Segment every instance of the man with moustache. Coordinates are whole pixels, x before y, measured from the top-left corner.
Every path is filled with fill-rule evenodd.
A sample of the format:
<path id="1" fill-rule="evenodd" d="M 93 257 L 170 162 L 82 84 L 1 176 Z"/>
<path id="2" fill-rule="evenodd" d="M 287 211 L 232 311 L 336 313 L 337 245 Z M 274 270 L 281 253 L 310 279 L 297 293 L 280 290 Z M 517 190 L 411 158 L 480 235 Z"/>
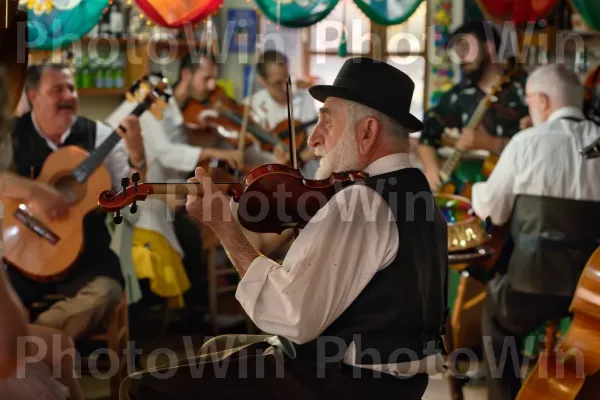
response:
<path id="1" fill-rule="evenodd" d="M 428 375 L 442 371 L 441 337 L 446 315 L 447 225 L 434 202 L 426 177 L 409 163 L 408 134 L 422 129 L 422 123 L 409 113 L 414 83 L 407 75 L 385 62 L 356 56 L 345 63 L 332 86 L 315 86 L 310 89 L 311 96 L 323 103 L 317 124 L 309 137 L 309 145 L 322 157 L 318 177 L 352 170 L 365 172 L 369 178 L 337 192 L 302 230 L 281 264 L 262 255 L 250 244 L 233 217 L 228 199 L 218 191 L 204 170 L 198 167 L 194 180 L 201 183 L 203 195 L 188 195 L 187 210 L 216 233 L 241 277 L 235 297 L 260 329 L 275 336 L 259 339 L 244 350 L 228 356 L 225 364 L 216 361 L 225 354 L 209 354 L 132 375 L 122 384 L 131 399 L 162 399 L 249 396 L 271 399 L 385 398 L 391 393 L 402 399 L 421 399 L 428 383 Z M 230 350 L 249 341 L 245 336 L 226 343 Z M 396 93 L 405 93 L 399 101 Z"/>
<path id="2" fill-rule="evenodd" d="M 37 178 L 47 157 L 54 151 L 64 146 L 74 145 L 90 152 L 100 145 L 113 131 L 105 124 L 78 115 L 79 101 L 72 73 L 68 66 L 61 64 L 44 64 L 29 67 L 25 84 L 26 95 L 32 109 L 15 120 L 12 134 L 14 175 L 5 175 L 6 185 L 11 188 L 10 197 L 36 201 L 43 198 L 42 210 L 52 219 L 69 215 L 69 201 L 54 188 L 31 180 Z M 43 283 L 30 279 L 9 263 L 7 273 L 12 285 L 24 305 L 28 307 L 48 294 L 65 295 L 65 299 L 55 303 L 35 319 L 34 323 L 62 330 L 76 340 L 100 327 L 106 316 L 121 300 L 124 285 L 119 258 L 110 248 L 110 235 L 105 222 L 105 214 L 98 211 L 91 211 L 83 220 L 84 243 L 82 252 L 64 279 L 60 281 Z M 111 177 L 113 188 L 119 190 L 121 179 L 137 171 L 144 176 L 146 164 L 138 117 L 128 115 L 117 130 L 122 139 L 105 159 L 104 164 Z"/>
<path id="3" fill-rule="evenodd" d="M 425 173 L 432 189 L 436 190 L 440 182 L 439 172 L 441 168 L 437 152 L 442 147 L 441 140 L 446 128 L 456 128 L 461 132 L 456 147 L 464 151 L 475 150 L 485 150 L 499 155 L 512 136 L 529 123 L 527 116 L 528 109 L 524 97 L 524 87 L 526 79 L 526 73 L 522 71 L 510 78 L 504 89 L 497 94 L 494 102 L 485 114 L 481 123 L 476 130 L 464 127 L 476 110 L 479 103 L 492 89 L 505 74 L 500 52 L 502 50 L 500 34 L 489 21 L 475 21 L 463 25 L 450 35 L 448 42 L 448 50 L 453 51 L 461 62 L 461 67 L 464 77 L 462 81 L 443 94 L 436 106 L 426 112 L 424 122 L 424 129 L 421 133 L 417 151 L 425 169 Z"/>

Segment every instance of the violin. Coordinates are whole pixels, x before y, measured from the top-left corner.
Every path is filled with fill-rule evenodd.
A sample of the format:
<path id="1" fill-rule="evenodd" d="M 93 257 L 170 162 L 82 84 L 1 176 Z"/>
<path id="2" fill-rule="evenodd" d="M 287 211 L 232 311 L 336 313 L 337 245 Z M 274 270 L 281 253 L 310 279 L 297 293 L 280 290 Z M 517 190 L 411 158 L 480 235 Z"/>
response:
<path id="1" fill-rule="evenodd" d="M 230 196 L 234 202 L 241 204 L 238 208 L 238 218 L 241 225 L 249 231 L 259 233 L 280 233 L 288 229 L 301 229 L 338 190 L 358 181 L 366 179 L 367 175 L 363 172 L 334 173 L 328 178 L 321 180 L 307 180 L 298 169 L 279 164 L 267 164 L 253 168 L 240 182 L 216 182 L 215 184 L 220 191 Z M 123 180 L 123 190 L 117 194 L 112 190 L 105 190 L 100 194 L 98 202 L 102 211 L 116 213 L 115 222 L 120 223 L 121 219 L 120 210 L 130 206 L 133 214 L 137 209 L 136 202 L 145 200 L 148 196 L 157 195 L 183 196 L 196 194 L 203 189 L 201 183 L 193 182 L 169 183 L 147 182 L 139 183 L 139 174 L 135 172 L 132 177 L 133 185 L 127 186 L 129 182 L 128 177 Z"/>
<path id="2" fill-rule="evenodd" d="M 208 117 L 206 120 L 207 125 L 215 129 L 220 136 L 235 147 L 239 147 L 240 133 L 244 117 L 244 106 L 227 96 L 221 87 L 217 87 L 205 102 L 201 102 L 191 99 L 188 100 L 182 112 L 185 124 L 189 128 L 194 129 L 198 127 L 198 118 L 201 112 L 208 110 L 215 110 L 220 115 L 216 118 Z M 244 145 L 249 146 L 254 142 L 272 146 L 281 145 L 285 150 L 289 150 L 288 146 L 280 140 L 264 130 L 250 118 L 247 125 L 249 141 Z"/>
<path id="3" fill-rule="evenodd" d="M 363 181 L 369 176 L 361 171 L 334 173 L 326 179 L 318 180 L 307 179 L 297 167 L 297 159 L 295 145 L 295 129 L 291 122 L 293 118 L 293 111 L 290 107 L 291 82 L 288 77 L 288 122 L 290 127 L 291 158 L 292 166 L 277 164 L 268 164 L 256 167 L 249 171 L 240 182 L 214 182 L 219 191 L 228 195 L 240 205 L 237 212 L 240 224 L 247 230 L 258 233 L 280 233 L 291 228 L 297 230 L 303 228 L 318 211 L 340 190 L 357 182 Z M 101 210 L 114 213 L 113 221 L 117 224 L 122 222 L 121 209 L 131 205 L 130 213 L 136 213 L 137 203 L 152 195 L 175 195 L 179 196 L 197 194 L 203 187 L 201 183 L 195 182 L 168 183 L 164 182 L 149 182 L 139 183 L 140 177 L 137 172 L 132 177 L 133 185 L 129 185 L 129 178 L 122 179 L 123 190 L 116 194 L 113 190 L 106 190 L 100 193 L 98 203 Z"/>
<path id="4" fill-rule="evenodd" d="M 295 129 L 296 133 L 295 138 L 296 147 L 301 151 L 307 144 L 307 139 L 309 134 L 307 129 L 311 126 L 318 122 L 318 118 L 315 118 L 306 122 L 302 122 L 298 120 L 294 120 Z M 282 121 L 271 130 L 271 134 L 287 145 L 289 145 L 289 129 L 287 121 Z M 274 146 L 264 143 L 260 147 L 265 151 L 273 151 Z"/>
<path id="5" fill-rule="evenodd" d="M 552 337 L 547 337 L 551 344 L 546 346 L 552 351 L 542 353 L 536 365 L 525 381 L 517 396 L 516 400 L 536 400 L 540 399 L 557 400 L 598 399 L 598 386 L 600 379 L 598 372 L 600 368 L 600 246 L 590 257 L 581 275 L 569 310 L 574 314 L 572 322 L 565 336 L 559 345 L 555 348 Z"/>

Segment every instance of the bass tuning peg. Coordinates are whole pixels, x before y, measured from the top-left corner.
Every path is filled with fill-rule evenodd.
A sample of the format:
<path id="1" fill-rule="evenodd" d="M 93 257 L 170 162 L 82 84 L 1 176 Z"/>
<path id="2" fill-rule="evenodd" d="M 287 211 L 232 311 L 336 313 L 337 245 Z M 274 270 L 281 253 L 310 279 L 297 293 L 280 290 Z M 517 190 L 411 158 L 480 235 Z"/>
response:
<path id="1" fill-rule="evenodd" d="M 138 208 L 138 207 L 135 201 L 134 201 L 130 207 L 130 212 L 131 214 L 135 214 L 137 212 Z"/>

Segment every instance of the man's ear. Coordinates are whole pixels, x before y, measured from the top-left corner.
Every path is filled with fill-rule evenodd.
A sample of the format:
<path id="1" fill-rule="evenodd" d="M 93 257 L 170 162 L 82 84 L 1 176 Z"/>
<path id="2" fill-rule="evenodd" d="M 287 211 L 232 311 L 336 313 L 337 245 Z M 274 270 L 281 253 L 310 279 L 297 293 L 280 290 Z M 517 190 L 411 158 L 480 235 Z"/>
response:
<path id="1" fill-rule="evenodd" d="M 551 106 L 549 97 L 546 94 L 542 93 L 541 93 L 539 97 L 539 104 L 542 111 L 544 111 L 549 110 Z"/>
<path id="2" fill-rule="evenodd" d="M 37 97 L 37 92 L 35 89 L 31 88 L 27 90 L 25 92 L 28 101 L 29 103 L 31 109 Z"/>
<path id="3" fill-rule="evenodd" d="M 184 68 L 181 72 L 181 82 L 186 83 L 186 84 L 190 81 L 193 74 L 190 68 Z"/>
<path id="4" fill-rule="evenodd" d="M 378 141 L 381 130 L 381 125 L 380 121 L 372 117 L 368 117 L 359 122 L 356 132 L 359 154 L 364 155 L 371 154 L 374 150 Z"/>

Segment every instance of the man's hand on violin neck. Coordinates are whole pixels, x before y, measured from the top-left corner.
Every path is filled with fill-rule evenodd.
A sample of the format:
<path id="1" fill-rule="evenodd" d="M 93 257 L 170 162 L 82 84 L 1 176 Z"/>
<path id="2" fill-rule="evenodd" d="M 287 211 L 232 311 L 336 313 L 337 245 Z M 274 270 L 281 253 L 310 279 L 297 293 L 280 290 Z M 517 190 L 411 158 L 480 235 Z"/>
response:
<path id="1" fill-rule="evenodd" d="M 214 230 L 221 225 L 230 223 L 235 224 L 228 199 L 216 186 L 205 170 L 199 166 L 195 171 L 195 177 L 189 179 L 188 182 L 198 184 L 190 187 L 190 193 L 187 197 L 186 208 L 189 214 L 196 218 Z"/>
<path id="2" fill-rule="evenodd" d="M 224 194 L 220 192 L 207 173 L 201 168 L 196 168 L 195 177 L 187 181 L 198 183 L 196 193 L 192 193 L 187 196 L 186 210 L 191 215 L 199 220 L 213 230 L 218 237 L 240 275 L 244 275 L 252 263 L 260 254 L 251 244 L 241 230 L 234 218 L 230 207 L 229 200 Z"/>

